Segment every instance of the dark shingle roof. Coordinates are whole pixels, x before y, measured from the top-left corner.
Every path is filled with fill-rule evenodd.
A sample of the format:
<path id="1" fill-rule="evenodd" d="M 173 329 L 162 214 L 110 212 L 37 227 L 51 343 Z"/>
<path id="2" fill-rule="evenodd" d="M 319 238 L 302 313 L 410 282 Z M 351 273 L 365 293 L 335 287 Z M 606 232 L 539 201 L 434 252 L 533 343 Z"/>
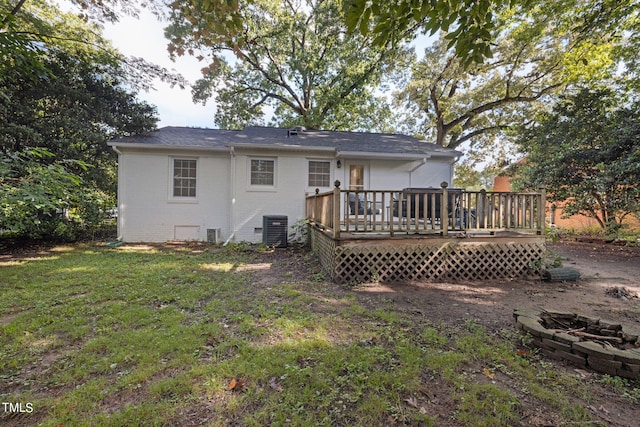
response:
<path id="1" fill-rule="evenodd" d="M 333 149 L 337 152 L 352 152 L 400 155 L 438 155 L 452 157 L 460 156 L 460 152 L 408 136 L 397 134 L 311 130 L 296 130 L 266 127 L 248 127 L 241 131 L 179 127 L 166 127 L 150 133 L 111 140 L 110 145 L 125 147 L 130 144 L 159 147 L 188 147 L 211 148 L 240 147 L 244 145 L 259 146 L 266 148 L 291 148 L 296 147 L 312 149 L 316 148 Z"/>

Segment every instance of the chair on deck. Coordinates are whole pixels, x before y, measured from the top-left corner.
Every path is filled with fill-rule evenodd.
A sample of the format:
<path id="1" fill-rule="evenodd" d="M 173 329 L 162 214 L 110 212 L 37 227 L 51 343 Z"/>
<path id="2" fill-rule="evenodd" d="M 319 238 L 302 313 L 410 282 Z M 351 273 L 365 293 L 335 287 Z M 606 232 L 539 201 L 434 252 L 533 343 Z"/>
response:
<path id="1" fill-rule="evenodd" d="M 365 210 L 368 215 L 381 213 L 381 209 L 377 208 L 372 210 L 371 202 L 365 202 L 364 194 L 360 193 L 349 193 L 349 215 L 365 215 Z"/>

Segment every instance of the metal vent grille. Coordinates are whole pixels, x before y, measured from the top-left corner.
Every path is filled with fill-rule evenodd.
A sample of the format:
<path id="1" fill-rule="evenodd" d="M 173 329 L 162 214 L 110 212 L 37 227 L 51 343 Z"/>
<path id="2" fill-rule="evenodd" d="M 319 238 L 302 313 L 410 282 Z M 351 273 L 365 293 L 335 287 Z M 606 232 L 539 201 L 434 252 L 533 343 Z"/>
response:
<path id="1" fill-rule="evenodd" d="M 280 215 L 265 215 L 263 218 L 263 243 L 268 246 L 277 247 L 287 247 L 287 243 L 288 217 Z"/>

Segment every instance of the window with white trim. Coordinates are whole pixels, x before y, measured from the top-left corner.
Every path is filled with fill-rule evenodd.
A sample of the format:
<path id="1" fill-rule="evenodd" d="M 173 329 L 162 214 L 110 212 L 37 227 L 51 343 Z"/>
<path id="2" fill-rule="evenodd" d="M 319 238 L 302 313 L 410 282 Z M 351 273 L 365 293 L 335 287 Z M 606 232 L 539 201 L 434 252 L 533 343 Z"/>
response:
<path id="1" fill-rule="evenodd" d="M 185 159 L 173 158 L 173 188 L 172 193 L 173 197 L 196 198 L 197 171 L 197 160 L 193 159 Z"/>
<path id="2" fill-rule="evenodd" d="M 250 159 L 250 184 L 253 186 L 275 186 L 275 159 Z"/>
<path id="3" fill-rule="evenodd" d="M 311 159 L 308 163 L 308 187 L 330 187 L 330 161 L 311 161 Z"/>

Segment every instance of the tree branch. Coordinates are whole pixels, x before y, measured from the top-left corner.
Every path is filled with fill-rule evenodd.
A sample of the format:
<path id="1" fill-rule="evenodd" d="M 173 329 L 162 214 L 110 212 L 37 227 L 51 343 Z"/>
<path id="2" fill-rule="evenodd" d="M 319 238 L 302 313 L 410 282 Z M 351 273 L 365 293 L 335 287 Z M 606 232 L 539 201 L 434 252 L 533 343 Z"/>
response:
<path id="1" fill-rule="evenodd" d="M 22 7 L 26 1 L 27 0 L 19 0 L 15 7 L 4 17 L 4 18 L 0 24 L 0 30 L 4 29 L 8 24 L 10 19 L 13 17 L 15 17 Z"/>
<path id="2" fill-rule="evenodd" d="M 490 102 L 484 104 L 472 109 L 455 119 L 443 125 L 445 130 L 446 131 L 459 125 L 466 121 L 483 113 L 504 105 L 523 102 L 531 102 L 538 99 L 548 92 L 558 87 L 562 86 L 562 82 L 545 87 L 537 93 L 531 96 L 518 96 L 506 97 Z"/>

